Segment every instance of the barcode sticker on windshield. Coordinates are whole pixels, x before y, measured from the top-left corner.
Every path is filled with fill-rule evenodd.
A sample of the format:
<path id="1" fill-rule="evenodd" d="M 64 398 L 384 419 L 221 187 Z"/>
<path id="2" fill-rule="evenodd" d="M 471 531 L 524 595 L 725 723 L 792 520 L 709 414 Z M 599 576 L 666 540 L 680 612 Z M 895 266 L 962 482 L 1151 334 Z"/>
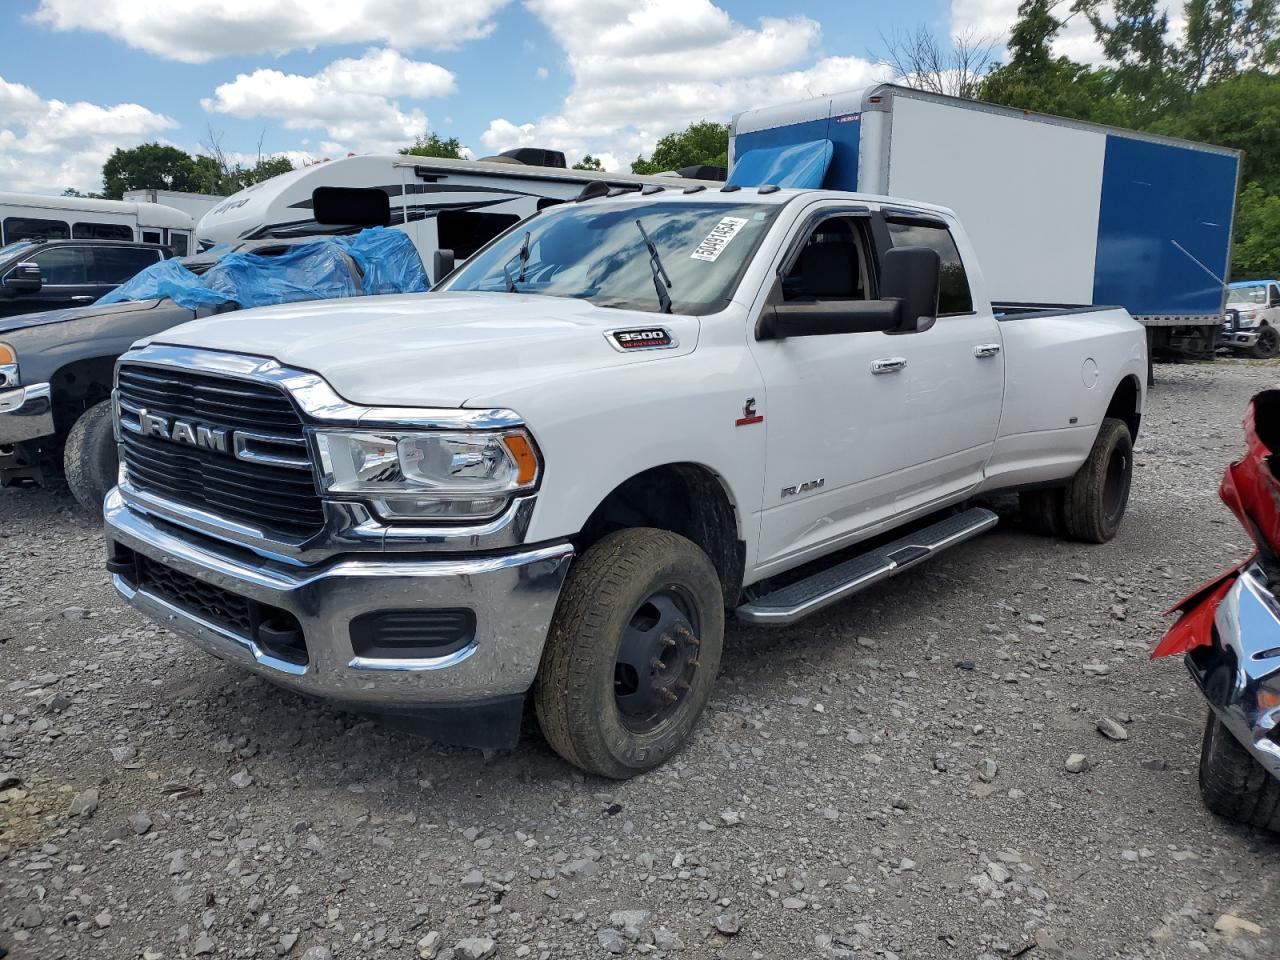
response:
<path id="1" fill-rule="evenodd" d="M 715 262 L 729 243 L 748 222 L 746 218 L 732 217 L 723 217 L 691 255 L 691 259 L 697 259 L 708 262 Z"/>

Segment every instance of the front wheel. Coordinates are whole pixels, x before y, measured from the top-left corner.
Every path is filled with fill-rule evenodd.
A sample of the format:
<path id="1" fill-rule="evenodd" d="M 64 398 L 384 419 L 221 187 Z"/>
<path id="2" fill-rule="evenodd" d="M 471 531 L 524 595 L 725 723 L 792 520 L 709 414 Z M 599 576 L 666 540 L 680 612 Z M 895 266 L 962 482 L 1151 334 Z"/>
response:
<path id="1" fill-rule="evenodd" d="M 104 400 L 89 408 L 76 420 L 67 437 L 64 448 L 64 471 L 69 488 L 80 505 L 97 517 L 101 517 L 105 496 L 117 483 L 119 464 L 112 423 L 112 404 L 110 400 Z"/>
<path id="2" fill-rule="evenodd" d="M 1132 438 L 1127 424 L 1117 418 L 1105 418 L 1089 456 L 1066 487 L 1064 519 L 1067 534 L 1074 540 L 1091 543 L 1109 542 L 1117 533 L 1126 508 L 1131 486 L 1133 467 Z"/>
<path id="3" fill-rule="evenodd" d="M 1250 355 L 1256 359 L 1270 359 L 1280 356 L 1280 332 L 1268 324 L 1264 324 L 1259 329 L 1257 339 L 1250 351 Z"/>
<path id="4" fill-rule="evenodd" d="M 635 528 L 612 533 L 588 549 L 571 568 L 557 608 L 535 684 L 534 702 L 539 724 L 548 742 L 563 758 L 592 774 L 624 780 L 660 765 L 682 745 L 707 704 L 719 666 L 724 635 L 724 596 L 716 571 L 705 553 L 688 539 L 659 529 Z"/>
<path id="5" fill-rule="evenodd" d="M 1202 798 L 1209 809 L 1220 816 L 1274 832 L 1280 832 L 1280 784 L 1245 749 L 1216 715 L 1210 709 L 1202 743 L 1198 778 Z"/>

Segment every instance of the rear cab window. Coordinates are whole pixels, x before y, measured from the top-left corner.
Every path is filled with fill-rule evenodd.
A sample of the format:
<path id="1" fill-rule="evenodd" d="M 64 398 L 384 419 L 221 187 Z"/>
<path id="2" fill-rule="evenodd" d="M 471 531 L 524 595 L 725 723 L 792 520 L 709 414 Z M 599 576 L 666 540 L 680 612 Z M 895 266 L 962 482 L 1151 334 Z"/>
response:
<path id="1" fill-rule="evenodd" d="M 119 248 L 99 247 L 94 252 L 93 282 L 103 284 L 117 285 L 132 277 L 141 270 L 161 259 L 159 251 L 140 247 L 123 247 Z"/>
<path id="2" fill-rule="evenodd" d="M 941 258 L 941 276 L 939 302 L 939 316 L 970 314 L 974 312 L 973 299 L 965 267 L 952 234 L 945 223 L 931 218 L 885 213 L 885 221 L 894 248 L 920 246 L 935 250 Z"/>

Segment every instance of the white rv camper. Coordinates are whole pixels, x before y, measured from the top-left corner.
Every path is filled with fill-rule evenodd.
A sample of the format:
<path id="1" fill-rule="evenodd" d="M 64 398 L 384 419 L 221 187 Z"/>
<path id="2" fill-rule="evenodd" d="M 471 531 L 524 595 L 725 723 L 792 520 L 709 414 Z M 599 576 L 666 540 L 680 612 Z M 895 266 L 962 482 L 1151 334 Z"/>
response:
<path id="1" fill-rule="evenodd" d="M 653 183 L 697 189 L 722 186 L 719 182 L 686 179 L 674 174 L 642 176 L 529 165 L 506 157 L 474 161 L 399 155 L 395 156 L 360 156 L 322 162 L 263 181 L 225 199 L 200 220 L 197 232 L 200 249 L 238 240 L 345 232 L 350 226 L 316 220 L 313 195 L 317 188 L 375 188 L 385 193 L 390 201 L 390 225 L 409 232 L 430 274 L 435 250 L 450 249 L 461 262 L 502 231 L 545 207 L 576 198 L 587 185 L 598 182 L 610 187 L 636 190 Z"/>
<path id="2" fill-rule="evenodd" d="M 157 203 L 59 196 L 0 193 L 0 246 L 31 238 L 58 239 L 97 239 L 135 241 L 168 245 L 181 257 L 191 252 L 195 219 L 188 213 Z"/>

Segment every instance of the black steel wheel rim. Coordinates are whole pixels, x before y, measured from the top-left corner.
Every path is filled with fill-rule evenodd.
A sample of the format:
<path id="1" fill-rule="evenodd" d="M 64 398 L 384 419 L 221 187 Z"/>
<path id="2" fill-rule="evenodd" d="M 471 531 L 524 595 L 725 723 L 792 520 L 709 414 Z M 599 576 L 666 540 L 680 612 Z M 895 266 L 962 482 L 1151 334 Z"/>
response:
<path id="1" fill-rule="evenodd" d="M 1118 522 L 1127 501 L 1131 481 L 1130 468 L 1130 456 L 1125 450 L 1116 448 L 1112 451 L 1107 464 L 1103 490 L 1103 509 L 1108 523 L 1113 525 Z"/>
<path id="2" fill-rule="evenodd" d="M 614 666 L 614 690 L 615 702 L 622 725 L 632 733 L 645 733 L 658 728 L 678 712 L 686 701 L 699 665 L 700 635 L 692 601 L 680 588 L 673 585 L 658 589 L 637 606 L 624 629 Z"/>

